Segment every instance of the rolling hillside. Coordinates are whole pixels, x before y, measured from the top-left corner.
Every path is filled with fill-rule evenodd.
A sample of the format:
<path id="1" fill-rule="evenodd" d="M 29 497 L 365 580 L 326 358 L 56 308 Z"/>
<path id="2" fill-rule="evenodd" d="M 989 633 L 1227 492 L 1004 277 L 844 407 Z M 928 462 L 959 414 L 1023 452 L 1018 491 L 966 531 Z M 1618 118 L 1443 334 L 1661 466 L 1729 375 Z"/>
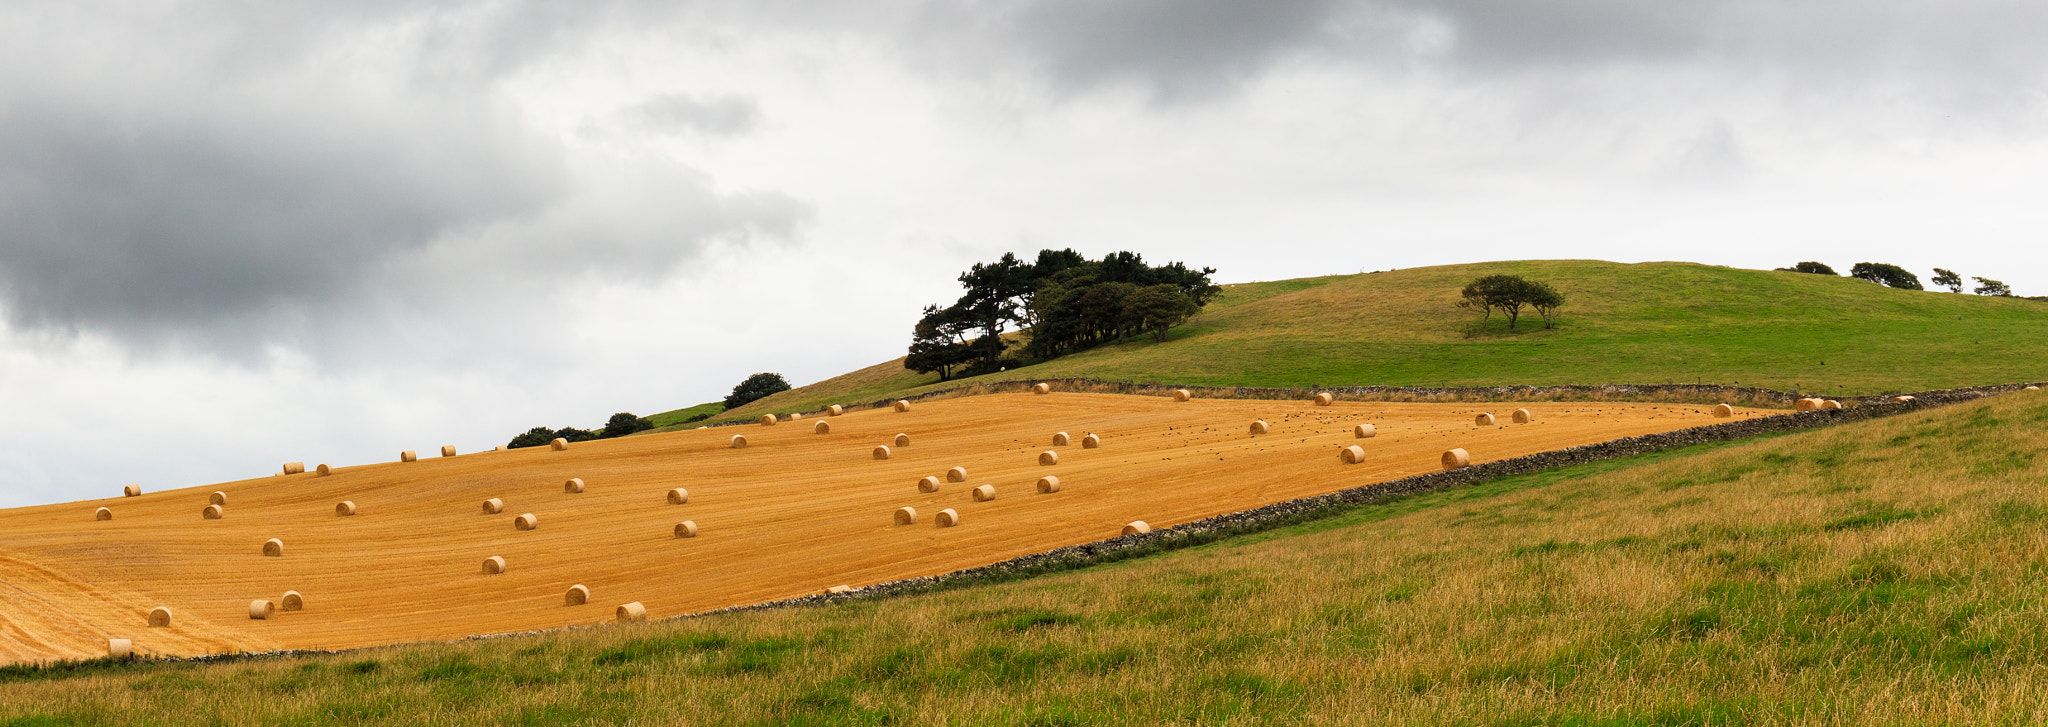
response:
<path id="1" fill-rule="evenodd" d="M 1890 289 L 1849 278 L 1671 263 L 1622 264 L 1596 261 L 1524 261 L 1474 264 L 1228 286 L 1206 311 L 1162 344 L 1137 339 L 990 376 L 946 383 L 902 369 L 900 358 L 783 393 L 722 415 L 712 421 L 743 419 L 770 411 L 814 411 L 830 402 L 871 401 L 980 381 L 1070 378 L 1217 386 L 1456 386 L 1700 382 L 1847 395 L 1921 390 L 2048 379 L 2048 302 Z M 1528 323 L 1512 334 L 1500 319 L 1481 332 L 1473 315 L 1455 306 L 1460 288 L 1472 279 L 1492 273 L 1517 274 L 1549 282 L 1569 296 L 1556 331 Z"/>

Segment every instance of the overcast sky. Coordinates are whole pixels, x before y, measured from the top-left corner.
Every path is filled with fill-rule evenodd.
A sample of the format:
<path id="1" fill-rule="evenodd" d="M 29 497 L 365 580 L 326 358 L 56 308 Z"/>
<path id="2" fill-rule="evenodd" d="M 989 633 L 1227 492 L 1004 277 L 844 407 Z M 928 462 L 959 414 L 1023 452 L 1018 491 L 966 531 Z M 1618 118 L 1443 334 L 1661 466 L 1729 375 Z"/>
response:
<path id="1" fill-rule="evenodd" d="M 1072 246 L 1092 256 L 1119 249 L 1216 268 L 1225 283 L 1528 257 L 1693 261 L 1755 268 L 1873 260 L 2003 279 L 2024 295 L 2048 294 L 2042 239 L 2048 172 L 2048 6 L 2030 2 L 1501 0 L 1151 0 L 596 2 L 96 3 L 11 1 L 0 45 L 0 507 L 53 502 L 264 475 L 288 459 L 341 464 L 394 459 L 400 449 L 486 449 L 533 425 L 597 427 L 614 411 L 651 413 L 719 398 L 748 373 L 779 370 L 799 385 L 900 355 L 920 306 L 954 298 L 958 270 L 1006 252 Z"/>

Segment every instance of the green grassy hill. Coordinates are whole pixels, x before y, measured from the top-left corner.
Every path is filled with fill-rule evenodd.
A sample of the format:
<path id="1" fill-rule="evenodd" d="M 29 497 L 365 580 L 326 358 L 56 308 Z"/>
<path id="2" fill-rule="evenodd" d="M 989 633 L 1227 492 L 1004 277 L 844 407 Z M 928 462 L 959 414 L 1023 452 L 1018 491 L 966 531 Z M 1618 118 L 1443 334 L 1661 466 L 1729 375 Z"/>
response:
<path id="1" fill-rule="evenodd" d="M 1206 311 L 1163 343 L 1137 339 L 998 374 L 947 383 L 902 369 L 900 358 L 777 395 L 716 417 L 717 421 L 754 417 L 766 412 L 815 411 L 830 403 L 866 402 L 980 381 L 1079 377 L 1131 382 L 1288 387 L 1354 385 L 1455 386 L 1701 382 L 1850 395 L 2048 379 L 2048 302 L 1890 289 L 1845 277 L 1734 269 L 1686 263 L 1623 264 L 1595 261 L 1520 261 L 1449 266 L 1227 286 Z M 1473 315 L 1454 306 L 1465 283 L 1491 273 L 1517 274 L 1549 282 L 1570 297 L 1556 330 L 1542 330 L 1539 321 L 1511 334 L 1502 320 L 1481 331 Z"/>
<path id="2" fill-rule="evenodd" d="M 2048 650 L 2048 457 L 2048 395 L 2025 393 L 1837 427 L 1554 470 L 1352 509 L 1325 520 L 1166 554 L 1021 581 L 895 598 L 555 634 L 227 664 L 90 664 L 68 670 L 0 669 L 0 724 L 632 724 L 803 725 L 1450 724 L 1469 725 L 2042 724 L 2047 712 Z"/>

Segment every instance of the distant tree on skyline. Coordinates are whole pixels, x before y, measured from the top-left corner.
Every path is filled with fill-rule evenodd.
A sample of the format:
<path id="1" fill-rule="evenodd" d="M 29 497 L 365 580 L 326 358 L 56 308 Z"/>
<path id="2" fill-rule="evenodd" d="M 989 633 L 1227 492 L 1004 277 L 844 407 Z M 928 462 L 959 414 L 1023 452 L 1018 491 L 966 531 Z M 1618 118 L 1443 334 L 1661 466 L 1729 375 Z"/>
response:
<path id="1" fill-rule="evenodd" d="M 1962 290 L 1963 284 L 1962 277 L 1952 271 L 1941 268 L 1934 268 L 1935 275 L 1929 280 L 1933 284 L 1939 286 L 1950 288 L 1951 292 L 1959 294 Z"/>
<path id="2" fill-rule="evenodd" d="M 1885 263 L 1860 262 L 1852 267 L 1850 276 L 1859 279 L 1881 284 L 1891 288 L 1911 290 L 1924 290 L 1917 276 L 1896 265 Z"/>
<path id="3" fill-rule="evenodd" d="M 1777 268 L 1776 271 L 1781 271 L 1827 275 L 1833 276 L 1838 274 L 1831 267 L 1819 262 L 1808 261 L 1799 263 L 1787 268 Z"/>
<path id="4" fill-rule="evenodd" d="M 2001 297 L 2013 297 L 2010 287 L 2003 282 L 1979 277 L 1972 277 L 1979 285 L 1972 290 L 1978 295 Z"/>

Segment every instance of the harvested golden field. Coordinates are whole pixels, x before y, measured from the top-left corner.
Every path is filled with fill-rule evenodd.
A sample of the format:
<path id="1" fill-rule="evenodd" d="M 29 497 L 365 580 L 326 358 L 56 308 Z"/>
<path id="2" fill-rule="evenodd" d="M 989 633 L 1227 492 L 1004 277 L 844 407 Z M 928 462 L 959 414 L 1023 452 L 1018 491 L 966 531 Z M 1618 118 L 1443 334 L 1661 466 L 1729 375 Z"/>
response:
<path id="1" fill-rule="evenodd" d="M 344 648 L 608 622 L 619 605 L 637 601 L 658 618 L 951 571 L 1116 535 L 1134 519 L 1158 527 L 1435 470 L 1445 449 L 1464 448 L 1474 464 L 1606 440 L 1715 423 L 1705 406 L 1562 403 L 1474 404 L 1205 400 L 1058 393 L 993 395 L 917 403 L 910 411 L 862 410 L 828 418 L 830 433 L 814 433 L 813 419 L 578 443 L 563 451 L 538 448 L 336 468 L 98 500 L 0 511 L 0 662 L 99 656 L 110 638 L 130 638 L 139 653 L 178 655 L 292 648 Z M 252 620 L 251 600 L 279 600 L 287 590 L 304 595 L 304 609 Z M 1345 465 L 1337 453 L 1355 443 L 1366 450 L 1363 464 Z M 149 627 L 147 615 L 158 606 L 173 612 L 170 627 Z M 226 495 L 218 520 L 201 516 L 215 490 Z M 577 584 L 588 588 L 588 603 L 565 606 L 564 594 Z M 1042 495 L 1034 485 L 1047 474 L 1059 477 L 1059 491 Z M 896 525 L 895 512 L 906 505 L 919 513 L 915 525 Z M 957 527 L 934 525 L 944 508 L 958 512 Z M 687 519 L 700 529 L 694 538 L 677 537 L 676 526 Z M 1353 438 L 1358 424 L 1374 424 L 1375 438 Z M 1490 410 L 1500 423 L 1478 427 L 1474 416 Z M 1513 424 L 1513 408 L 1530 409 L 1532 422 Z M 536 527 L 516 530 L 515 517 L 533 514 Z M 992 501 L 972 496 L 981 484 L 994 487 Z M 503 558 L 503 573 L 485 573 L 491 557 Z M 939 478 L 937 492 L 920 491 L 925 476 Z M 1736 418 L 1771 415 L 1771 411 L 1737 409 Z M 1101 437 L 1099 449 L 1080 446 L 1087 433 Z M 1270 425 L 1266 435 L 1248 433 L 1255 419 Z M 282 544 L 282 555 L 266 556 L 266 540 Z M 674 487 L 688 491 L 685 503 L 671 504 Z M 953 467 L 965 469 L 965 481 L 947 481 Z M 355 515 L 336 514 L 342 501 L 354 503 Z M 489 498 L 502 500 L 502 512 L 486 513 Z M 1052 445 L 1058 432 L 1070 435 L 1070 446 Z"/>

